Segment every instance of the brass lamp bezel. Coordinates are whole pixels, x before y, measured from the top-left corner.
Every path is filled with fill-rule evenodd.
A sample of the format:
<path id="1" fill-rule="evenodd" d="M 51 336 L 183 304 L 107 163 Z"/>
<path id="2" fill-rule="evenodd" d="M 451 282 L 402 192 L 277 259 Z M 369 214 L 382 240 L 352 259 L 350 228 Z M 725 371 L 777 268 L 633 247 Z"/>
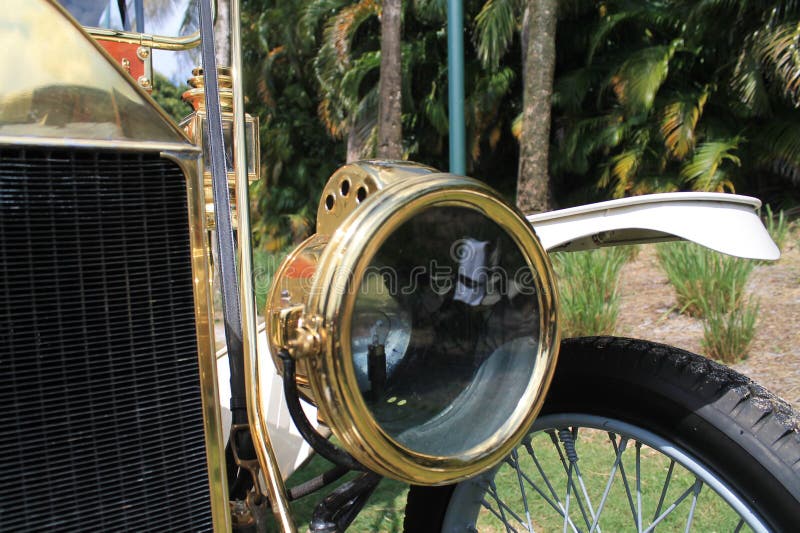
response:
<path id="1" fill-rule="evenodd" d="M 308 366 L 309 383 L 322 417 L 347 450 L 361 463 L 380 474 L 409 483 L 435 485 L 457 482 L 492 467 L 510 452 L 524 436 L 540 409 L 555 368 L 559 342 L 556 285 L 549 258 L 529 224 L 520 213 L 503 202 L 494 190 L 479 181 L 449 174 L 429 174 L 393 183 L 366 201 L 334 232 L 320 258 L 303 314 L 303 323 L 317 336 L 319 351 L 302 358 Z M 384 241 L 401 225 L 423 210 L 441 206 L 458 206 L 478 211 L 506 231 L 519 248 L 528 265 L 534 273 L 540 311 L 539 344 L 532 380 L 514 411 L 493 438 L 455 457 L 427 455 L 410 450 L 388 435 L 375 421 L 358 388 L 350 350 L 351 320 L 358 290 L 366 268 Z"/>

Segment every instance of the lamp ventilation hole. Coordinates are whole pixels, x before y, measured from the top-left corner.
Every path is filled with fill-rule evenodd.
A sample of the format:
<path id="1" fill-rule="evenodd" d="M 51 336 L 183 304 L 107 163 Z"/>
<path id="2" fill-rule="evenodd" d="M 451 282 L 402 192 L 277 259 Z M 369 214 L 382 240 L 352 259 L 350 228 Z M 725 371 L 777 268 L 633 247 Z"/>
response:
<path id="1" fill-rule="evenodd" d="M 335 200 L 334 195 L 330 194 L 326 197 L 325 202 L 325 206 L 328 211 L 332 210 L 334 206 Z"/>
<path id="2" fill-rule="evenodd" d="M 346 180 L 343 180 L 340 186 L 341 193 L 343 196 L 347 196 L 349 192 L 350 188 L 350 184 L 349 180 L 345 179 Z"/>
<path id="3" fill-rule="evenodd" d="M 365 187 L 359 187 L 357 191 L 357 199 L 359 203 L 363 201 L 364 201 L 367 196 L 367 191 Z"/>

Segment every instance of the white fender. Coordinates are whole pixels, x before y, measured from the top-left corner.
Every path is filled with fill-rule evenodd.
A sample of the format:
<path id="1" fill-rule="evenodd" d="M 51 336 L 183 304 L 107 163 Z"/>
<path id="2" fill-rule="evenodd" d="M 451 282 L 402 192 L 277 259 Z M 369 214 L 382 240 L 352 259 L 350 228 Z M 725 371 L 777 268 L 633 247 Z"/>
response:
<path id="1" fill-rule="evenodd" d="M 774 260 L 779 258 L 780 253 L 755 211 L 762 205 L 758 199 L 739 195 L 716 193 L 663 193 L 619 199 L 527 216 L 545 249 L 549 251 L 575 251 L 615 245 L 645 243 L 672 240 L 689 240 L 722 253 L 745 258 Z"/>

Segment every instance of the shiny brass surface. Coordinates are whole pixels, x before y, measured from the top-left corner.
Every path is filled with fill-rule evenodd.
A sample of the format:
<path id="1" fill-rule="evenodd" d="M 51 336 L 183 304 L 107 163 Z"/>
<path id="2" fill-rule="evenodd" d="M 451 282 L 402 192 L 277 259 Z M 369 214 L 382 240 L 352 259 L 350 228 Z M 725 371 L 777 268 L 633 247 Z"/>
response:
<path id="1" fill-rule="evenodd" d="M 253 283 L 252 252 L 250 236 L 249 205 L 248 155 L 244 142 L 235 142 L 233 153 L 237 204 L 242 207 L 238 216 L 239 253 L 240 305 L 242 312 L 242 326 L 249 425 L 260 466 L 264 475 L 273 513 L 282 530 L 287 533 L 296 531 L 290 508 L 285 486 L 271 442 L 265 416 L 268 399 L 260 379 L 269 373 L 261 371 L 261 366 L 270 363 L 267 357 L 258 357 L 258 335 Z M 245 118 L 242 85 L 242 65 L 239 0 L 230 0 L 231 26 L 231 45 L 233 108 L 233 139 L 245 140 Z M 258 160 L 259 156 L 256 150 L 251 156 Z"/>
<path id="2" fill-rule="evenodd" d="M 361 161 L 342 166 L 330 177 L 323 190 L 318 208 L 316 233 L 320 235 L 331 235 L 342 222 L 364 201 L 376 192 L 397 181 L 438 172 L 437 170 L 417 163 L 402 161 Z"/>
<path id="3" fill-rule="evenodd" d="M 487 186 L 472 179 L 439 173 L 427 168 L 394 163 L 380 164 L 363 162 L 342 168 L 333 175 L 323 193 L 320 209 L 328 211 L 318 224 L 319 234 L 307 240 L 288 256 L 275 274 L 266 312 L 273 355 L 282 347 L 293 347 L 301 378 L 308 381 L 309 389 L 301 388 L 317 405 L 323 418 L 346 449 L 364 465 L 381 474 L 410 483 L 432 485 L 451 483 L 468 478 L 496 464 L 520 441 L 541 407 L 555 367 L 559 340 L 556 287 L 549 259 L 530 226 L 519 212 L 508 206 Z M 508 422 L 488 441 L 457 456 L 435 456 L 418 453 L 397 442 L 380 427 L 365 402 L 357 383 L 351 352 L 352 316 L 361 281 L 371 260 L 388 237 L 407 221 L 428 209 L 441 206 L 460 207 L 477 211 L 495 223 L 510 236 L 521 252 L 527 265 L 536 275 L 536 291 L 539 308 L 539 337 L 533 374 L 516 410 L 509 414 Z M 300 343 L 303 329 L 293 328 L 288 319 L 297 320 L 296 309 L 289 313 L 281 311 L 299 306 L 305 307 L 300 323 L 313 324 L 311 330 L 317 337 L 314 343 Z M 354 191 L 352 183 L 369 189 L 367 198 L 355 204 L 346 198 Z M 341 195 L 341 184 L 346 178 L 351 185 L 347 195 Z M 333 206 L 325 205 L 326 193 L 336 195 Z M 339 212 L 335 204 L 344 197 Z"/>
<path id="4" fill-rule="evenodd" d="M 282 362 L 277 354 L 281 348 L 291 349 L 290 343 L 294 340 L 299 321 L 306 307 L 308 293 L 310 292 L 314 274 L 318 269 L 320 258 L 330 240 L 327 235 L 316 234 L 303 242 L 284 259 L 273 275 L 273 283 L 268 294 L 265 314 L 267 318 L 267 333 L 273 362 L 278 370 L 282 372 Z M 310 369 L 306 360 L 298 356 L 297 369 L 297 381 L 300 394 L 309 400 L 313 397 L 308 378 Z"/>
<path id="5" fill-rule="evenodd" d="M 201 382 L 201 395 L 203 406 L 206 450 L 214 530 L 218 532 L 231 531 L 225 449 L 217 374 L 211 285 L 208 259 L 211 253 L 206 236 L 203 186 L 200 174 L 199 154 L 175 153 L 163 153 L 162 156 L 178 164 L 186 176 L 191 246 L 198 356 Z"/>
<path id="6" fill-rule="evenodd" d="M 156 35 L 126 31 L 92 27 L 88 27 L 84 29 L 94 37 L 124 43 L 132 43 L 156 49 L 174 51 L 179 51 L 188 50 L 197 47 L 200 43 L 200 38 L 199 31 L 193 33 L 185 36 L 170 36 Z"/>
<path id="7" fill-rule="evenodd" d="M 164 146 L 189 145 L 188 139 L 163 111 L 122 69 L 100 46 L 84 33 L 79 24 L 56 4 L 42 0 L 5 0 L 4 5 L 4 26 L 0 36 L 0 138 L 46 139 L 54 144 L 74 145 L 76 141 L 102 141 L 108 143 L 125 143 L 138 142 Z"/>
<path id="8" fill-rule="evenodd" d="M 199 46 L 201 39 L 199 30 L 185 36 L 172 36 L 154 35 L 135 32 L 92 27 L 86 27 L 85 30 L 94 37 L 101 37 L 107 40 L 126 43 L 139 43 L 144 46 L 163 50 L 178 51 L 187 50 Z M 211 2 L 212 8 L 212 18 L 216 20 L 216 0 Z"/>
<path id="9" fill-rule="evenodd" d="M 244 131 L 240 137 L 234 130 L 235 125 L 233 80 L 230 67 L 218 67 L 219 93 L 224 136 L 226 145 L 226 160 L 237 162 L 234 152 L 239 145 L 243 145 L 247 154 L 241 160 L 246 166 L 247 179 L 252 182 L 258 179 L 260 170 L 258 118 L 248 114 L 244 115 Z M 202 67 L 198 67 L 193 70 L 193 75 L 188 81 L 191 88 L 183 93 L 183 100 L 192 105 L 194 111 L 180 122 L 180 126 L 191 140 L 199 146 L 206 148 L 204 121 L 208 119 L 205 107 L 205 81 Z M 213 230 L 215 223 L 212 183 L 208 162 L 204 157 L 204 180 L 206 188 L 206 202 L 207 224 Z M 235 175 L 236 169 L 228 168 L 228 176 L 229 192 L 234 226 L 237 222 L 238 211 L 235 187 L 236 179 Z M 237 140 L 242 138 L 244 142 Z"/>

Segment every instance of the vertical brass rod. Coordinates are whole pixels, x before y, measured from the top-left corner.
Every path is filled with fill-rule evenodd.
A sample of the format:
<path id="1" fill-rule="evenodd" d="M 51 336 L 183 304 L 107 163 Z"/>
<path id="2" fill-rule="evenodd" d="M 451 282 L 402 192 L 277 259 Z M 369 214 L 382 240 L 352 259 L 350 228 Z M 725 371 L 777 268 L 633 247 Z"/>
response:
<path id="1" fill-rule="evenodd" d="M 238 0 L 231 0 L 230 7 L 231 31 L 231 64 L 233 99 L 234 129 L 233 133 L 234 161 L 238 221 L 240 300 L 242 319 L 242 330 L 249 425 L 260 464 L 265 478 L 273 512 L 283 531 L 294 533 L 296 529 L 290 512 L 286 490 L 271 443 L 265 418 L 261 413 L 262 403 L 259 364 L 272 364 L 270 358 L 259 359 L 257 351 L 257 330 L 253 284 L 252 256 L 249 215 L 249 203 L 245 133 L 244 103 L 242 85 L 242 63 L 240 25 L 240 8 Z"/>

